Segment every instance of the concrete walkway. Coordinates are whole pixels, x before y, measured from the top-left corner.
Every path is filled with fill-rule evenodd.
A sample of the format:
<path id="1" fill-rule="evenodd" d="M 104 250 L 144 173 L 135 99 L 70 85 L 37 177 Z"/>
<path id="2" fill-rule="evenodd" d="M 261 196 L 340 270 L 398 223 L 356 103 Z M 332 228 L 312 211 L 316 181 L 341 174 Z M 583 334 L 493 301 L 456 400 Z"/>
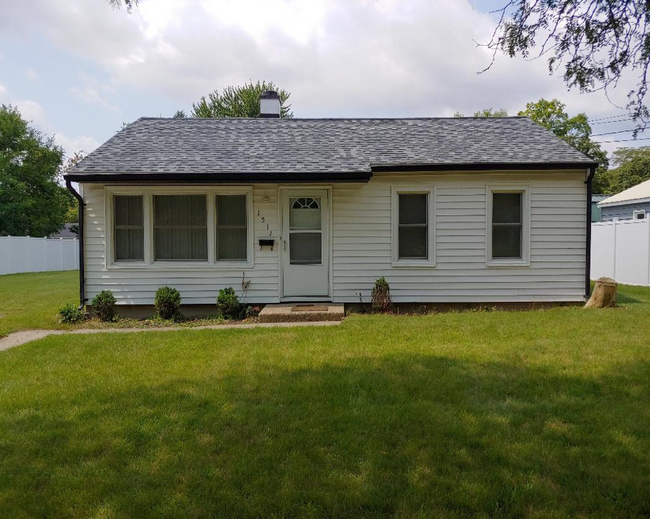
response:
<path id="1" fill-rule="evenodd" d="M 110 328 L 88 329 L 64 330 L 29 330 L 16 332 L 12 333 L 5 337 L 0 339 L 0 352 L 33 341 L 52 335 L 73 335 L 107 333 L 159 332 L 176 331 L 242 329 L 269 328 L 307 327 L 314 326 L 333 326 L 341 324 L 341 321 L 330 321 L 312 322 L 268 323 L 230 324 L 189 327 L 127 328 Z"/>

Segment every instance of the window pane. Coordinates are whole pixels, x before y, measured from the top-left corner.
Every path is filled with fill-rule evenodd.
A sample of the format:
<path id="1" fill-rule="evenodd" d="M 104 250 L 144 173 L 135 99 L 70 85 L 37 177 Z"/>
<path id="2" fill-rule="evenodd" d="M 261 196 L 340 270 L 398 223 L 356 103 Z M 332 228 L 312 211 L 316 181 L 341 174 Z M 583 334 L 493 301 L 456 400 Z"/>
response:
<path id="1" fill-rule="evenodd" d="M 114 199 L 115 223 L 116 226 L 143 226 L 143 196 L 115 196 Z"/>
<path id="2" fill-rule="evenodd" d="M 114 233 L 115 261 L 144 261 L 144 256 L 143 209 L 143 196 L 114 196 Z"/>
<path id="3" fill-rule="evenodd" d="M 245 227 L 243 228 L 217 228 L 217 260 L 236 260 L 247 261 L 247 231 Z"/>
<path id="4" fill-rule="evenodd" d="M 290 264 L 294 265 L 321 264 L 321 232 L 315 233 L 290 233 Z"/>
<path id="5" fill-rule="evenodd" d="M 154 199 L 154 256 L 156 260 L 207 260 L 207 200 L 205 195 L 156 195 Z"/>
<path id="6" fill-rule="evenodd" d="M 206 202 L 206 195 L 158 195 L 154 197 L 155 219 L 155 225 L 188 226 L 206 226 L 207 217 Z"/>
<path id="7" fill-rule="evenodd" d="M 226 225 L 233 226 L 246 226 L 246 195 L 217 195 L 217 218 L 218 226 L 222 226 Z"/>
<path id="8" fill-rule="evenodd" d="M 290 229 L 294 230 L 298 229 L 307 230 L 321 230 L 321 212 L 319 199 L 302 197 L 304 198 L 291 198 L 290 223 Z"/>
<path id="9" fill-rule="evenodd" d="M 428 255 L 427 246 L 427 226 L 405 227 L 400 226 L 399 231 L 399 236 L 398 240 L 399 246 L 399 259 L 427 259 Z"/>
<path id="10" fill-rule="evenodd" d="M 201 229 L 156 228 L 154 231 L 155 251 L 155 260 L 207 260 L 207 234 L 205 228 Z"/>
<path id="11" fill-rule="evenodd" d="M 521 223 L 522 193 L 493 193 L 493 206 L 492 210 L 493 218 L 493 223 Z"/>
<path id="12" fill-rule="evenodd" d="M 427 224 L 427 194 L 399 194 L 399 224 Z"/>
<path id="13" fill-rule="evenodd" d="M 522 258 L 521 243 L 522 226 L 517 224 L 515 225 L 494 225 L 492 229 L 492 258 Z"/>
<path id="14" fill-rule="evenodd" d="M 144 261 L 143 229 L 125 229 L 115 228 L 115 261 L 135 260 Z"/>

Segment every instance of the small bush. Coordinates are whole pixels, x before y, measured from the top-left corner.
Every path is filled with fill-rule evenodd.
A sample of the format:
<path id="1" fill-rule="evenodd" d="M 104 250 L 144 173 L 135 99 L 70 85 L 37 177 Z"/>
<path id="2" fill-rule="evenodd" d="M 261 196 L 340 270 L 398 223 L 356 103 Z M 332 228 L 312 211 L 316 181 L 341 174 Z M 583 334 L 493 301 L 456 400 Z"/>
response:
<path id="1" fill-rule="evenodd" d="M 101 321 L 109 322 L 114 320 L 116 315 L 116 300 L 111 290 L 103 290 L 94 297 L 91 303 L 94 311 Z"/>
<path id="2" fill-rule="evenodd" d="M 389 284 L 383 276 L 376 281 L 371 293 L 372 307 L 374 311 L 384 312 L 388 311 L 392 303 Z"/>
<path id="3" fill-rule="evenodd" d="M 155 302 L 154 302 L 157 315 L 158 316 L 163 319 L 177 319 L 181 316 L 180 312 L 181 300 L 181 296 L 179 291 L 170 287 L 165 286 L 158 289 L 155 295 Z"/>
<path id="4" fill-rule="evenodd" d="M 60 322 L 63 323 L 69 323 L 73 324 L 82 321 L 85 317 L 83 312 L 73 303 L 68 303 L 63 307 L 59 310 Z"/>
<path id="5" fill-rule="evenodd" d="M 219 316 L 225 319 L 240 319 L 245 311 L 245 309 L 239 301 L 238 297 L 232 287 L 221 289 L 219 292 L 216 303 Z"/>

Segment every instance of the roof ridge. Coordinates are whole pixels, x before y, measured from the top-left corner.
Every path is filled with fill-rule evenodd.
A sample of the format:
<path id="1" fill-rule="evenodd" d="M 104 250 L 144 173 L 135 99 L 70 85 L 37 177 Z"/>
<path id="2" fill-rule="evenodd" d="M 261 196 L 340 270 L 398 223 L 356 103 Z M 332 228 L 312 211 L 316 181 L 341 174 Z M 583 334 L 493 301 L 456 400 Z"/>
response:
<path id="1" fill-rule="evenodd" d="M 288 122 L 295 121 L 402 121 L 421 120 L 425 121 L 434 120 L 456 120 L 461 121 L 469 119 L 478 120 L 501 120 L 524 119 L 530 119 L 526 116 L 510 116 L 488 117 L 472 116 L 462 117 L 446 116 L 424 117 L 326 117 L 304 118 L 282 118 L 242 117 L 227 117 L 223 118 L 217 117 L 189 117 L 183 118 L 165 117 L 143 116 L 133 121 L 150 120 L 179 121 L 268 121 L 272 122 L 279 121 L 284 121 Z"/>

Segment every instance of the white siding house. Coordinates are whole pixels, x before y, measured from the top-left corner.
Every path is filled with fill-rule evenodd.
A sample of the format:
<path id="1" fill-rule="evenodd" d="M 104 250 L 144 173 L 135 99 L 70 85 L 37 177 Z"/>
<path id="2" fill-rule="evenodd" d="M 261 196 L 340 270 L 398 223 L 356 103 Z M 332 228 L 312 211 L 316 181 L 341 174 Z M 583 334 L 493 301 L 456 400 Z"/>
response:
<path id="1" fill-rule="evenodd" d="M 255 130 L 249 140 L 239 121 L 179 121 L 143 119 L 131 125 L 131 145 L 141 127 L 142 149 L 129 157 L 127 148 L 120 148 L 120 134 L 85 159 L 65 179 L 80 182 L 83 205 L 83 299 L 86 304 L 101 290 L 110 289 L 122 305 L 150 305 L 159 286 L 173 286 L 181 292 L 184 304 L 213 304 L 219 289 L 232 286 L 247 303 L 274 303 L 289 301 L 369 302 L 374 280 L 385 276 L 395 302 L 420 303 L 583 302 L 587 273 L 588 188 L 594 165 L 590 160 L 524 118 L 453 122 L 420 119 L 412 131 L 420 137 L 419 149 L 404 145 L 380 167 L 373 166 L 382 156 L 365 157 L 363 139 L 352 131 L 335 137 L 349 145 L 344 150 L 324 147 L 305 129 L 330 127 L 326 119 L 313 126 L 280 120 L 245 120 Z M 185 128 L 217 131 L 220 141 L 207 169 L 218 172 L 221 159 L 231 172 L 203 177 L 186 165 L 187 171 L 164 177 L 166 158 L 158 154 L 166 146 L 175 157 L 188 151 L 173 145 Z M 267 131 L 271 141 L 257 151 L 270 172 L 246 170 L 247 161 L 259 168 L 253 155 L 238 156 L 236 166 L 222 143 L 233 131 L 232 147 L 258 146 Z M 410 120 L 390 120 L 385 124 L 360 124 L 375 139 L 409 138 Z M 445 130 L 459 138 L 469 137 L 452 156 L 427 164 L 427 149 L 439 149 Z M 490 136 L 489 150 L 477 149 L 487 138 L 469 139 L 472 134 L 501 129 L 503 137 Z M 355 159 L 368 162 L 367 172 L 336 160 L 357 153 Z M 188 132 L 202 147 L 211 146 L 205 134 Z M 276 128 L 287 129 L 281 143 L 272 139 Z M 177 132 L 171 141 L 159 143 L 171 126 Z M 329 160 L 335 165 L 318 173 L 312 161 L 322 165 Z M 120 159 L 141 164 L 135 172 Z M 382 145 L 367 153 L 382 154 Z M 294 170 L 308 170 L 304 176 L 296 175 Z M 279 168 L 286 159 L 286 174 Z M 421 132 L 430 132 L 430 143 Z M 524 132 L 515 143 L 517 130 Z M 283 153 L 269 151 L 281 146 Z M 487 160 L 476 160 L 484 152 Z"/>

